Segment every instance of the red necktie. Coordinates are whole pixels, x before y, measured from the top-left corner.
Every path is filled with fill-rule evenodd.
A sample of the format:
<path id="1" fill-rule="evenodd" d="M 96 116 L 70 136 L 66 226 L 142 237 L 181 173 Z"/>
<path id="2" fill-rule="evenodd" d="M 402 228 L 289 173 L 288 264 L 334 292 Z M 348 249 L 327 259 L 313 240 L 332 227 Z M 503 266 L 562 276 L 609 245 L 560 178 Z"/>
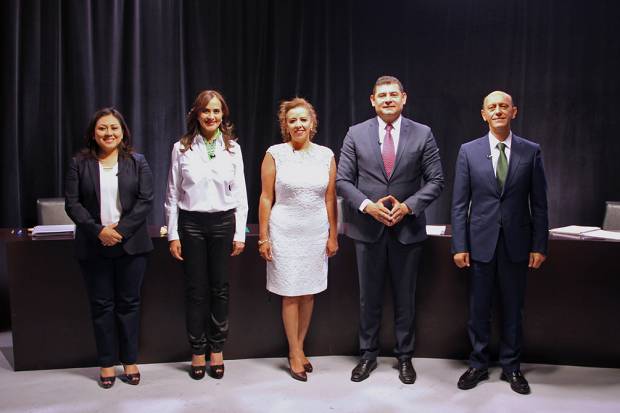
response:
<path id="1" fill-rule="evenodd" d="M 391 175 L 393 170 L 395 159 L 395 148 L 394 143 L 391 132 L 393 128 L 392 124 L 387 124 L 385 128 L 386 131 L 382 147 L 382 156 L 385 169 L 389 178 Z"/>

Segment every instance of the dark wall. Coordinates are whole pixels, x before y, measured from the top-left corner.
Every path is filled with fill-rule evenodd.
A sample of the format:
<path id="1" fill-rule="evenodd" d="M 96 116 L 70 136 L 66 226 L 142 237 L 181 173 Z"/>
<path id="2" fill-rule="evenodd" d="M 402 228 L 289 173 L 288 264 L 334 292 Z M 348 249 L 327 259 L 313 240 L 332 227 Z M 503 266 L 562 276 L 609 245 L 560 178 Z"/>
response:
<path id="1" fill-rule="evenodd" d="M 483 135 L 486 130 L 479 113 L 482 97 L 496 88 L 511 92 L 520 111 L 512 130 L 542 144 L 548 179 L 551 226 L 579 224 L 601 225 L 604 200 L 620 200 L 620 141 L 615 135 L 620 125 L 616 107 L 620 95 L 620 39 L 617 28 L 620 12 L 615 0 L 552 1 L 521 0 L 494 2 L 457 0 L 333 1 L 224 0 L 220 1 L 10 0 L 1 15 L 2 37 L 0 140 L 0 226 L 31 226 L 36 222 L 35 202 L 38 197 L 61 196 L 64 170 L 70 156 L 82 146 L 82 134 L 90 115 L 99 107 L 113 105 L 124 113 L 133 132 L 136 150 L 145 153 L 155 175 L 156 195 L 151 224 L 163 224 L 163 203 L 171 145 L 184 130 L 184 118 L 195 95 L 204 88 L 219 88 L 227 98 L 244 153 L 250 206 L 249 222 L 256 222 L 260 162 L 267 146 L 280 141 L 276 113 L 279 101 L 300 94 L 315 104 L 319 117 L 318 143 L 330 146 L 337 154 L 348 126 L 373 115 L 368 99 L 373 82 L 381 74 L 394 74 L 402 80 L 409 94 L 405 115 L 432 127 L 440 147 L 448 184 L 441 198 L 428 209 L 429 223 L 448 223 L 454 163 L 460 143 Z"/>

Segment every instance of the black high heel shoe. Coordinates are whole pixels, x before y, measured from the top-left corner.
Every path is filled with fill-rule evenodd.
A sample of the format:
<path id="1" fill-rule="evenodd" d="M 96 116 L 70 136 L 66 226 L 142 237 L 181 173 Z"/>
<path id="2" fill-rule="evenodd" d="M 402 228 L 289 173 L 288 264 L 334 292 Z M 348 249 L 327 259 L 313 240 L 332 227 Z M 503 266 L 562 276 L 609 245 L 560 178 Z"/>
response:
<path id="1" fill-rule="evenodd" d="M 98 383 L 100 387 L 104 389 L 108 389 L 112 387 L 113 386 L 115 382 L 116 376 L 106 377 L 100 376 L 99 379 Z"/>
<path id="2" fill-rule="evenodd" d="M 121 376 L 121 380 L 125 383 L 132 385 L 138 385 L 140 382 L 141 376 L 139 372 L 138 373 L 134 373 L 124 374 Z"/>
<path id="3" fill-rule="evenodd" d="M 190 365 L 190 369 L 189 374 L 192 379 L 196 380 L 200 380 L 204 378 L 206 371 L 206 365 L 200 365 L 198 366 Z"/>
<path id="4" fill-rule="evenodd" d="M 289 365 L 289 372 L 292 378 L 299 381 L 306 382 L 307 380 L 307 376 L 306 371 L 304 365 L 304 370 L 301 372 L 297 372 L 293 371 L 291 364 L 291 360 L 290 358 L 288 359 Z"/>
<path id="5" fill-rule="evenodd" d="M 215 378 L 216 379 L 222 379 L 224 375 L 224 364 L 220 364 L 222 365 L 211 365 L 210 367 L 211 377 Z"/>

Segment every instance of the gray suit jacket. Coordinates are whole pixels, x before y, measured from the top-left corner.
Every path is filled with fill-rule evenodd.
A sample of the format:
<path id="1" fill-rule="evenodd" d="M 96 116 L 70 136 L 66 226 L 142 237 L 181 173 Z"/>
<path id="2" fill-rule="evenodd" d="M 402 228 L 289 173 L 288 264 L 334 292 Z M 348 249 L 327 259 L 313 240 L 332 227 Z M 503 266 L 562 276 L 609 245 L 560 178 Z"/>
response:
<path id="1" fill-rule="evenodd" d="M 374 202 L 383 197 L 390 194 L 405 204 L 413 211 L 413 215 L 406 216 L 394 229 L 399 241 L 404 244 L 419 242 L 426 238 L 424 209 L 439 196 L 444 186 L 444 178 L 438 149 L 430 127 L 402 117 L 400 136 L 393 173 L 389 179 L 384 168 L 378 134 L 378 121 L 376 117 L 349 128 L 341 149 L 336 182 L 338 194 L 345 199 L 343 213 L 345 218 L 344 229 L 346 235 L 358 241 L 373 242 L 379 239 L 386 227 L 375 219 L 359 210 L 360 204 L 367 198 Z"/>

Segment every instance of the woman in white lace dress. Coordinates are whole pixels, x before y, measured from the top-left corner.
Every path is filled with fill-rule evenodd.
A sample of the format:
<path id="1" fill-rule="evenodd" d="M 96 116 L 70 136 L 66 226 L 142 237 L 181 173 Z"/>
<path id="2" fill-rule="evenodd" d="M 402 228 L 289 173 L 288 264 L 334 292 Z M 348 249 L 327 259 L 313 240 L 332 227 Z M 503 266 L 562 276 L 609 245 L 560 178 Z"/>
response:
<path id="1" fill-rule="evenodd" d="M 303 98 L 297 98 L 280 104 L 279 119 L 284 143 L 271 146 L 267 151 L 261 168 L 262 190 L 259 205 L 259 253 L 267 262 L 267 290 L 282 296 L 282 316 L 289 347 L 289 371 L 294 380 L 307 381 L 307 374 L 314 369 L 304 354 L 303 343 L 310 323 L 314 301 L 314 295 L 327 289 L 327 258 L 335 255 L 338 249 L 335 179 L 336 169 L 333 152 L 328 148 L 310 142 L 317 131 L 317 118 L 313 106 Z"/>

